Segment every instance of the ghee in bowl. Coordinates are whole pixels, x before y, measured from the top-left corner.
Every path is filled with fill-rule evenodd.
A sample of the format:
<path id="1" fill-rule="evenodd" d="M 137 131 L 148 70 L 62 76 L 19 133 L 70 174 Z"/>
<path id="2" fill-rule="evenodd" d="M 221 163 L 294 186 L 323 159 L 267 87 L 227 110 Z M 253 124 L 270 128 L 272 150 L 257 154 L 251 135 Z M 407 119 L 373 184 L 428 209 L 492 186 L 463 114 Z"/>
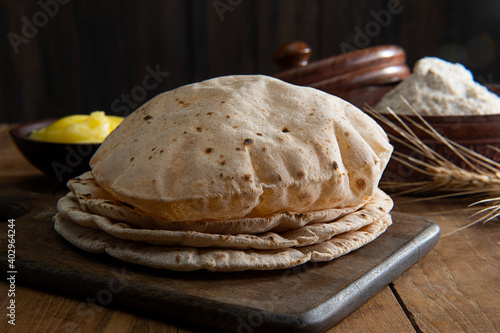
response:
<path id="1" fill-rule="evenodd" d="M 34 131 L 29 134 L 29 138 L 42 141 L 58 143 L 102 143 L 107 136 L 120 124 L 123 119 L 122 117 L 105 115 L 105 112 L 100 111 L 96 111 L 88 115 L 73 115 L 62 118 L 58 120 L 46 127 Z"/>
<path id="2" fill-rule="evenodd" d="M 116 128 L 123 118 L 115 116 L 106 116 L 104 112 L 98 111 L 88 115 L 73 115 L 56 120 L 52 119 L 39 120 L 33 122 L 15 125 L 9 131 L 11 137 L 19 150 L 29 162 L 40 170 L 62 182 L 75 177 L 90 169 L 89 162 L 93 155 L 110 132 Z"/>

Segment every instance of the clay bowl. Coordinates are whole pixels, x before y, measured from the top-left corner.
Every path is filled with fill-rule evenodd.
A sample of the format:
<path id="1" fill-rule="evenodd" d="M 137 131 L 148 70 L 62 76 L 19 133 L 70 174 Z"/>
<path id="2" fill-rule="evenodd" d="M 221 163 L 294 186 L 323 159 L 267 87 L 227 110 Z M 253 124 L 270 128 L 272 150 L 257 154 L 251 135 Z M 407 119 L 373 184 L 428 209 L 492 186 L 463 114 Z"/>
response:
<path id="1" fill-rule="evenodd" d="M 496 151 L 487 146 L 500 147 L 500 113 L 495 115 L 453 116 L 425 116 L 424 119 L 443 136 L 459 144 L 471 149 L 488 158 L 500 163 L 500 152 Z M 338 94 L 341 97 L 363 109 L 363 103 L 374 106 L 392 87 L 393 86 L 374 86 Z M 384 180 L 403 182 L 422 180 L 426 177 L 391 159 L 384 174 Z M 428 146 L 457 165 L 466 168 L 465 163 L 443 143 L 433 138 L 415 126 L 408 124 L 418 137 Z M 404 145 L 391 140 L 394 150 L 425 161 L 424 157 L 415 153 Z M 383 123 L 379 122 L 386 132 L 401 137 L 393 129 Z M 500 85 L 488 85 L 489 90 L 497 94 L 500 94 Z M 398 124 L 397 120 L 390 115 L 384 115 L 392 122 Z M 409 118 L 419 123 L 417 116 L 409 116 Z"/>
<path id="2" fill-rule="evenodd" d="M 29 138 L 28 135 L 34 130 L 46 127 L 52 123 L 57 119 L 48 119 L 16 125 L 10 129 L 10 135 L 18 149 L 29 162 L 44 173 L 56 179 L 61 182 L 65 182 L 71 178 L 75 177 L 90 169 L 89 162 L 95 151 L 99 148 L 100 144 L 70 144 L 46 142 Z"/>

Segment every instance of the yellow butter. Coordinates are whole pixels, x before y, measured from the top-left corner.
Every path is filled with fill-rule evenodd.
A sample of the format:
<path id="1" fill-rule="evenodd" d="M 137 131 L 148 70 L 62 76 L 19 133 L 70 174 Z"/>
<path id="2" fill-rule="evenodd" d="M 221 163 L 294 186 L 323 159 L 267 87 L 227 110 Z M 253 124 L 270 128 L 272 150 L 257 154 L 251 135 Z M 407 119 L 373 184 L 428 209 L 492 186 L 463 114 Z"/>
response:
<path id="1" fill-rule="evenodd" d="M 32 132 L 29 137 L 33 139 L 51 142 L 62 143 L 101 143 L 121 122 L 124 118 L 116 116 L 106 116 L 104 111 L 96 111 L 88 115 L 73 115 L 62 118 L 58 120 L 46 127 Z"/>

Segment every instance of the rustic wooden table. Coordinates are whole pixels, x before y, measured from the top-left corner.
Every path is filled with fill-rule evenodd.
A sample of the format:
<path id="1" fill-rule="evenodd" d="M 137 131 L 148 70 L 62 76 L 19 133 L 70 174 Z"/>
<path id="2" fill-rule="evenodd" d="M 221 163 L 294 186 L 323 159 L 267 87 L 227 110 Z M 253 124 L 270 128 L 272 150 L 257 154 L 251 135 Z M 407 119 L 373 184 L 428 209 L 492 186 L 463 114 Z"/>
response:
<path id="1" fill-rule="evenodd" d="M 403 198 L 397 200 L 395 210 L 422 215 L 434 220 L 441 228 L 442 238 L 433 250 L 416 264 L 356 311 L 332 328 L 327 332 L 495 332 L 500 330 L 500 221 L 496 220 L 483 225 L 479 224 L 447 236 L 446 235 L 467 223 L 469 212 L 464 209 L 469 201 L 465 199 L 451 199 L 429 202 L 418 202 L 402 203 Z M 163 332 L 203 332 L 207 329 L 165 322 L 114 309 L 94 305 L 62 295 L 34 289 L 20 284 L 16 285 L 16 326 L 9 325 L 6 317 L 8 302 L 8 285 L 3 278 L 0 287 L 0 332 L 142 332 L 146 331 Z M 10 140 L 7 125 L 0 125 L 0 186 L 16 182 L 28 187 L 37 184 L 44 185 L 48 194 L 54 191 L 56 184 L 27 163 Z M 0 206 L 0 215 L 3 222 L 16 216 L 6 216 L 5 206 L 9 195 L 3 191 Z M 3 252 L 6 248 L 5 236 L 0 241 Z M 8 214 L 14 214 L 11 202 Z M 19 202 L 19 210 L 27 209 Z"/>

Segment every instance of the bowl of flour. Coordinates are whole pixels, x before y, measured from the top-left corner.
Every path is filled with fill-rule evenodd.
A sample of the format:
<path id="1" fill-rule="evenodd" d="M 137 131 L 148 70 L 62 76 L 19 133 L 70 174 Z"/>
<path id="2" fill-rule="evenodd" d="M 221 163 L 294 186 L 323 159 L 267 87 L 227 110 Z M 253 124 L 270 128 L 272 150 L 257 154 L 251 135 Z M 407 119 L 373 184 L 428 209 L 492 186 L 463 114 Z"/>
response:
<path id="1" fill-rule="evenodd" d="M 420 123 L 415 113 L 419 114 L 434 128 L 446 138 L 473 150 L 495 161 L 500 163 L 500 153 L 489 146 L 500 147 L 500 90 L 500 86 L 493 85 L 486 87 L 475 81 L 471 72 L 462 65 L 451 63 L 435 57 L 427 57 L 419 60 L 415 65 L 411 75 L 383 96 L 373 108 L 379 112 L 394 123 L 398 124 L 398 120 L 389 113 L 388 108 L 398 115 L 404 115 Z M 421 139 L 431 148 L 456 164 L 465 167 L 465 163 L 446 146 L 415 126 L 410 126 L 417 136 Z M 405 180 L 419 178 L 415 174 L 394 161 L 388 165 L 385 178 Z M 397 142 L 392 142 L 396 151 L 415 157 L 415 153 L 405 146 Z M 381 124 L 387 132 L 398 136 L 398 134 L 388 126 Z M 410 104 L 412 108 L 407 105 L 403 98 Z"/>
<path id="2" fill-rule="evenodd" d="M 387 107 L 391 108 L 395 113 L 412 115 L 413 111 L 402 101 L 401 96 L 405 98 L 415 111 L 424 116 L 470 116 L 500 114 L 500 97 L 484 86 L 474 81 L 472 73 L 460 64 L 451 63 L 435 57 L 425 57 L 416 63 L 410 76 L 399 84 L 382 98 L 374 108 L 381 113 L 387 113 Z"/>

